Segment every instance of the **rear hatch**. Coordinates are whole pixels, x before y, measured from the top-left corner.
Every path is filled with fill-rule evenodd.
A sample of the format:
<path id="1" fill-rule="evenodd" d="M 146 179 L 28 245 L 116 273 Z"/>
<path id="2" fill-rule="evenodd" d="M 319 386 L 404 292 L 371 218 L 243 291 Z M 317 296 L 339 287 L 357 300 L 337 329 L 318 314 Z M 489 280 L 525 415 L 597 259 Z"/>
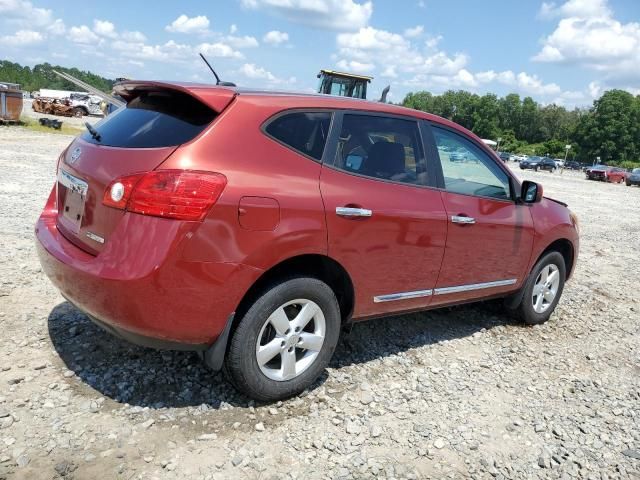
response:
<path id="1" fill-rule="evenodd" d="M 102 204 L 106 189 L 115 180 L 124 176 L 154 170 L 168 158 L 180 145 L 191 141 L 203 132 L 232 100 L 235 94 L 233 90 L 212 88 L 189 89 L 178 85 L 139 82 L 134 84 L 125 84 L 119 93 L 128 101 L 127 106 L 115 112 L 102 121 L 95 125 L 93 134 L 88 131 L 75 140 L 67 150 L 59 166 L 57 183 L 58 229 L 66 238 L 80 248 L 92 254 L 97 254 L 103 250 L 111 235 L 126 212 Z"/>

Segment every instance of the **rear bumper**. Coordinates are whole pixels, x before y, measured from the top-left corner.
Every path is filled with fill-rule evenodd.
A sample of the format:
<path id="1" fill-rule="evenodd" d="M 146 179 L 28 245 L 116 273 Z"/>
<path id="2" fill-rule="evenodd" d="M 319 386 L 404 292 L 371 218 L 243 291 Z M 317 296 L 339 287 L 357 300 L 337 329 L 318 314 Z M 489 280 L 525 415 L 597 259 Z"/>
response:
<path id="1" fill-rule="evenodd" d="M 132 214 L 127 214 L 99 255 L 93 256 L 80 249 L 66 239 L 56 228 L 57 211 L 46 208 L 35 226 L 37 252 L 44 271 L 62 295 L 105 329 L 134 343 L 162 348 L 200 350 L 212 344 L 220 336 L 242 296 L 262 271 L 243 265 L 222 263 L 188 262 L 181 259 L 181 252 L 193 224 Z"/>

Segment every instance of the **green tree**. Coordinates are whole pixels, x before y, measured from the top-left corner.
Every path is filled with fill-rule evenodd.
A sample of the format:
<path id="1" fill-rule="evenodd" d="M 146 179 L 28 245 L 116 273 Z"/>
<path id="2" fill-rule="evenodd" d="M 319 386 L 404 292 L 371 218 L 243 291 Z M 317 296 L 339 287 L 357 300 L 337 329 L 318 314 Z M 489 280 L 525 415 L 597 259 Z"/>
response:
<path id="1" fill-rule="evenodd" d="M 577 127 L 575 139 L 580 146 L 580 154 L 590 160 L 600 157 L 602 163 L 612 163 L 637 160 L 640 152 L 640 130 L 637 123 L 640 118 L 639 105 L 640 100 L 629 93 L 621 90 L 611 90 L 604 93 L 602 97 L 595 101 L 589 115 L 582 116 Z"/>
<path id="2" fill-rule="evenodd" d="M 19 83 L 24 91 L 36 91 L 43 88 L 67 90 L 75 91 L 79 89 L 76 85 L 65 80 L 55 74 L 53 70 L 65 72 L 107 93 L 111 93 L 114 81 L 100 76 L 88 71 L 82 71 L 75 68 L 67 68 L 60 66 L 53 66 L 48 63 L 39 64 L 34 66 L 32 70 L 28 65 L 24 67 L 19 64 L 7 61 L 0 61 L 0 81 L 12 83 Z"/>

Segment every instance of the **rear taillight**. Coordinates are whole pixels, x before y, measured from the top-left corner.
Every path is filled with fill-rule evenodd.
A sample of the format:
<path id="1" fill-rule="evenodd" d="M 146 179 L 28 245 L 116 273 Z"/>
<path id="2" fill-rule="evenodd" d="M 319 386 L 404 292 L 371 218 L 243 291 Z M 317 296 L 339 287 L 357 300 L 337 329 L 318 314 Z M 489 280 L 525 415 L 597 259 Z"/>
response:
<path id="1" fill-rule="evenodd" d="M 201 221 L 218 199 L 226 185 L 226 177 L 220 173 L 176 170 L 161 170 L 118 178 L 109 185 L 104 193 L 103 204 L 112 207 L 122 209 L 139 214 L 191 221 Z"/>

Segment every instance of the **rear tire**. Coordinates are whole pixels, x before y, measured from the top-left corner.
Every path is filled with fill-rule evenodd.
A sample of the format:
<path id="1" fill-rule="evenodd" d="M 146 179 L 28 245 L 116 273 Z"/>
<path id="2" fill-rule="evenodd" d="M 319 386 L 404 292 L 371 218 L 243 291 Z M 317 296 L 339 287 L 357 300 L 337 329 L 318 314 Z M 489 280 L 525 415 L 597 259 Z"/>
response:
<path id="1" fill-rule="evenodd" d="M 546 254 L 537 262 L 528 278 L 520 304 L 515 309 L 515 313 L 525 324 L 534 325 L 545 323 L 551 316 L 562 294 L 566 277 L 566 266 L 563 256 L 558 252 L 554 251 Z"/>
<path id="2" fill-rule="evenodd" d="M 244 315 L 233 334 L 225 362 L 225 374 L 237 389 L 253 399 L 267 402 L 288 398 L 301 392 L 312 384 L 326 368 L 333 354 L 339 338 L 341 323 L 340 309 L 334 293 L 328 285 L 316 278 L 298 277 L 273 284 L 256 299 Z"/>

